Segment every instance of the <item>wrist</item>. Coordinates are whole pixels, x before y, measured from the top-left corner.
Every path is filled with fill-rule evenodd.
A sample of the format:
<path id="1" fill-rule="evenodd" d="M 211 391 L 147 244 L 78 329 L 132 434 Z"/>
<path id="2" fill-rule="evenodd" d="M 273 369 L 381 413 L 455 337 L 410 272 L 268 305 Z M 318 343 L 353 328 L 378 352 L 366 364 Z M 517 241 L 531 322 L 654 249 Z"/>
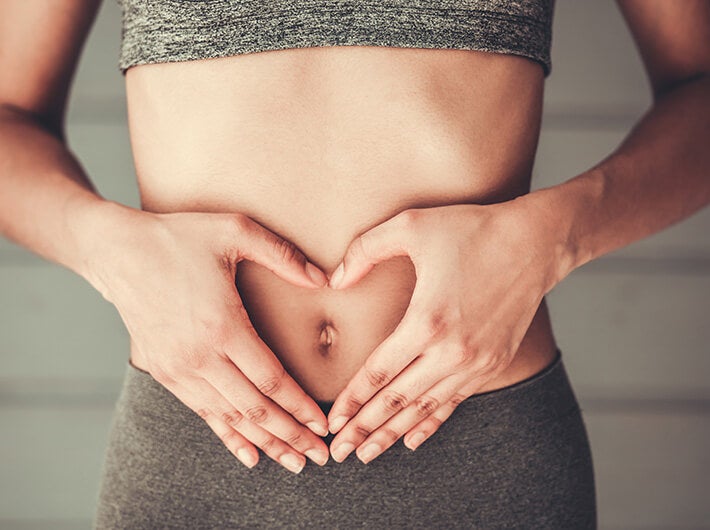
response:
<path id="1" fill-rule="evenodd" d="M 514 202 L 520 210 L 520 222 L 532 227 L 540 239 L 543 250 L 552 257 L 552 265 L 551 278 L 546 293 L 551 290 L 574 270 L 586 262 L 575 222 L 575 215 L 578 211 L 575 197 L 570 195 L 567 190 L 561 186 L 555 186 L 535 191 L 515 198 Z"/>
<path id="2" fill-rule="evenodd" d="M 123 243 L 130 245 L 131 233 L 137 233 L 139 223 L 148 213 L 110 200 L 100 199 L 73 204 L 69 229 L 75 242 L 76 258 L 71 268 L 104 295 L 107 290 L 103 278 L 108 277 L 107 270 L 109 264 L 116 261 L 117 256 L 128 250 Z"/>

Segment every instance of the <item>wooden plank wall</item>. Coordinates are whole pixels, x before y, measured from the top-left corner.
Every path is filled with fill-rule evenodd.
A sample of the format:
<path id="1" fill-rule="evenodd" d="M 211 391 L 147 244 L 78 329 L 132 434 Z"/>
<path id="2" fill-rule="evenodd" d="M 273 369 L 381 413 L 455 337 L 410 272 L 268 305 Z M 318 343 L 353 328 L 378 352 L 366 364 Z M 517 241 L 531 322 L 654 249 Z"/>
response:
<path id="1" fill-rule="evenodd" d="M 549 295 L 555 332 L 582 407 L 593 447 L 601 528 L 710 528 L 710 457 L 705 445 L 710 441 L 710 329 L 708 299 L 710 295 L 710 210 L 706 210 L 662 232 L 578 269 Z M 0 528 L 88 528 L 112 409 L 127 359 L 127 336 L 116 310 L 82 279 L 5 241 L 0 242 L 0 496 Z M 559 0 L 555 16 L 552 76 L 548 79 L 543 127 L 534 177 L 536 189 L 566 180 L 590 167 L 613 150 L 650 103 L 649 91 L 636 50 L 613 1 L 577 2 Z M 69 118 L 69 142 L 104 196 L 135 206 L 139 205 L 126 126 L 122 79 L 116 68 L 120 20 L 117 6 L 109 0 L 103 7 L 84 54 L 73 92 Z"/>

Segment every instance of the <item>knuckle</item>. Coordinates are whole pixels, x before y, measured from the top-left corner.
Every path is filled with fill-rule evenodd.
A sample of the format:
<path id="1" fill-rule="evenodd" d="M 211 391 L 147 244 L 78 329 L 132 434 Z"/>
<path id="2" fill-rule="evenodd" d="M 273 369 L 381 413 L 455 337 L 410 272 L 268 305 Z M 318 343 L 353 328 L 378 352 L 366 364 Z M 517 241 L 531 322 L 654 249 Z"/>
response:
<path id="1" fill-rule="evenodd" d="M 202 353 L 198 353 L 193 351 L 189 351 L 185 354 L 184 354 L 181 360 L 182 367 L 183 367 L 191 371 L 199 371 L 203 370 L 206 366 L 208 361 L 208 356 Z"/>
<path id="2" fill-rule="evenodd" d="M 365 438 L 369 437 L 372 431 L 363 425 L 359 424 L 358 424 L 354 426 L 355 433 L 359 436 L 363 438 Z"/>
<path id="3" fill-rule="evenodd" d="M 447 310 L 439 308 L 428 314 L 426 318 L 426 333 L 429 338 L 437 337 L 445 334 L 448 327 L 448 321 Z"/>
<path id="4" fill-rule="evenodd" d="M 429 423 L 434 426 L 433 427 L 432 431 L 438 430 L 438 428 L 442 425 L 443 421 L 437 417 L 433 415 L 431 415 L 428 419 Z"/>
<path id="5" fill-rule="evenodd" d="M 209 417 L 210 413 L 209 409 L 201 407 L 200 407 L 195 410 L 195 411 L 198 415 L 198 416 L 204 420 L 205 420 Z"/>
<path id="6" fill-rule="evenodd" d="M 363 404 L 360 400 L 355 397 L 351 395 L 352 396 L 348 396 L 346 408 L 348 412 L 352 415 L 361 408 Z"/>
<path id="7" fill-rule="evenodd" d="M 500 361 L 500 358 L 496 355 L 493 354 L 489 356 L 485 366 L 485 370 L 487 373 L 492 372 L 494 372 L 499 365 Z"/>
<path id="8" fill-rule="evenodd" d="M 390 378 L 389 374 L 383 370 L 366 365 L 365 368 L 365 374 L 366 378 L 371 386 L 378 388 L 383 386 L 389 382 Z"/>
<path id="9" fill-rule="evenodd" d="M 439 408 L 439 404 L 438 400 L 432 397 L 428 396 L 420 396 L 415 402 L 417 413 L 421 416 L 428 416 L 432 413 Z"/>
<path id="10" fill-rule="evenodd" d="M 269 396 L 275 395 L 282 387 L 284 378 L 286 373 L 282 366 L 280 371 L 276 375 L 270 376 L 265 379 L 258 384 L 257 387 L 262 394 Z"/>
<path id="11" fill-rule="evenodd" d="M 304 410 L 303 406 L 301 402 L 289 401 L 288 405 L 288 412 L 295 418 L 301 418 L 304 414 Z"/>
<path id="12" fill-rule="evenodd" d="M 406 209 L 399 213 L 395 216 L 399 225 L 401 229 L 408 230 L 413 228 L 417 221 L 420 216 L 420 212 L 416 209 Z"/>
<path id="13" fill-rule="evenodd" d="M 241 439 L 237 432 L 233 430 L 229 430 L 220 437 L 225 446 L 234 452 L 241 446 Z"/>
<path id="14" fill-rule="evenodd" d="M 240 423 L 243 418 L 243 416 L 239 411 L 235 410 L 226 411 L 221 414 L 221 418 L 223 422 L 231 426 L 236 426 Z"/>
<path id="15" fill-rule="evenodd" d="M 456 392 L 449 400 L 452 406 L 455 407 L 459 405 L 466 398 L 463 394 Z"/>
<path id="16" fill-rule="evenodd" d="M 262 405 L 255 405 L 246 410 L 246 417 L 255 424 L 259 424 L 264 423 L 267 419 L 269 414 L 266 407 Z"/>
<path id="17" fill-rule="evenodd" d="M 391 428 L 382 426 L 380 430 L 387 441 L 394 442 L 397 440 L 401 437 L 401 433 L 400 433 L 396 431 Z"/>
<path id="18" fill-rule="evenodd" d="M 304 438 L 302 434 L 297 431 L 295 431 L 291 433 L 284 439 L 287 443 L 293 447 L 295 447 L 301 444 L 304 440 Z"/>
<path id="19" fill-rule="evenodd" d="M 479 357 L 474 349 L 463 345 L 459 345 L 454 348 L 454 352 L 455 366 L 460 367 L 466 367 L 470 365 Z"/>
<path id="20" fill-rule="evenodd" d="M 496 359 L 494 355 L 486 353 L 480 353 L 476 356 L 475 361 L 473 364 L 476 372 L 486 373 L 496 365 Z"/>
<path id="21" fill-rule="evenodd" d="M 287 262 L 297 260 L 300 255 L 294 243 L 288 240 L 279 237 L 275 241 L 275 250 L 277 254 L 282 260 Z"/>
<path id="22" fill-rule="evenodd" d="M 231 252 L 227 251 L 219 252 L 216 257 L 219 267 L 224 271 L 231 274 L 234 270 L 235 266 L 235 260 Z"/>
<path id="23" fill-rule="evenodd" d="M 276 442 L 276 438 L 275 437 L 270 435 L 266 437 L 261 444 L 260 447 L 265 453 L 269 453 L 275 446 Z"/>
<path id="24" fill-rule="evenodd" d="M 408 405 L 408 399 L 405 395 L 395 391 L 388 391 L 383 395 L 382 399 L 385 407 L 388 411 L 393 412 L 397 412 L 401 410 Z"/>
<path id="25" fill-rule="evenodd" d="M 230 213 L 226 218 L 229 224 L 229 229 L 234 230 L 238 233 L 241 233 L 245 231 L 249 228 L 249 220 L 248 216 L 238 212 Z"/>

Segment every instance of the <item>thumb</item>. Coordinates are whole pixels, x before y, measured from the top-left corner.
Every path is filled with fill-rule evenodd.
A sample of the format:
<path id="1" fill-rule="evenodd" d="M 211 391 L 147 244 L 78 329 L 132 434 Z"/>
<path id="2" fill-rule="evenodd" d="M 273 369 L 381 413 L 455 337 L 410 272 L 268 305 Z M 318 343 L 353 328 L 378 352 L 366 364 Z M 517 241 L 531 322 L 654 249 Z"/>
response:
<path id="1" fill-rule="evenodd" d="M 323 271 L 308 260 L 295 244 L 274 233 L 247 216 L 241 216 L 240 221 L 238 254 L 240 258 L 255 262 L 267 268 L 283 279 L 296 285 L 309 288 L 318 287 L 324 287 L 327 283 L 327 278 Z"/>
<path id="2" fill-rule="evenodd" d="M 349 245 L 342 260 L 329 279 L 329 287 L 336 289 L 343 289 L 357 282 L 363 277 L 378 263 L 396 256 L 409 255 L 409 216 L 405 211 L 391 218 L 356 237 Z"/>

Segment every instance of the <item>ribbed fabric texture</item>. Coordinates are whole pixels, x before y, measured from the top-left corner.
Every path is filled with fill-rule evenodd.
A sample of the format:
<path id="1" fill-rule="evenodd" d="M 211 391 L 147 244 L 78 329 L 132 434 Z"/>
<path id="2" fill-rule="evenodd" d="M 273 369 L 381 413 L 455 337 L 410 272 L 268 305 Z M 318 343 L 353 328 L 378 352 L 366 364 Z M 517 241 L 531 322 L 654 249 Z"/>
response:
<path id="1" fill-rule="evenodd" d="M 291 48 L 358 45 L 421 48 L 467 49 L 519 55 L 540 62 L 546 77 L 552 72 L 550 54 L 554 0 L 235 0 L 116 0 L 122 9 L 122 39 L 118 69 L 124 74 L 127 68 L 139 64 L 193 60 Z"/>
<path id="2" fill-rule="evenodd" d="M 293 474 L 260 452 L 260 462 L 250 470 L 238 461 L 202 419 L 147 373 L 128 364 L 110 430 L 93 526 L 96 530 L 286 528 L 321 529 L 513 529 L 592 530 L 596 528 L 596 493 L 590 447 L 581 412 L 559 352 L 554 362 L 532 377 L 510 386 L 469 397 L 458 406 L 446 422 L 413 453 L 399 441 L 366 466 L 352 454 L 341 464 L 331 460 L 322 468 L 309 461 L 299 475 Z M 326 414 L 333 403 L 318 402 Z M 328 446 L 335 435 L 329 434 L 325 439 Z"/>

